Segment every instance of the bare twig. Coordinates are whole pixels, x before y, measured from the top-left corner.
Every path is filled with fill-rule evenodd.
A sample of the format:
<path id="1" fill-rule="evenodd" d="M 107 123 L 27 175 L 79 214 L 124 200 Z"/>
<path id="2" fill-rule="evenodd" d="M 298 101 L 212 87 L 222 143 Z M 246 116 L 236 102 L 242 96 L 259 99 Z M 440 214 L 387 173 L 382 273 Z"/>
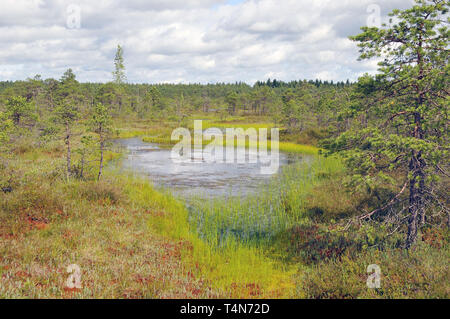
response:
<path id="1" fill-rule="evenodd" d="M 376 209 L 369 213 L 359 217 L 359 220 L 362 220 L 370 218 L 370 217 L 379 212 L 384 210 L 394 204 L 405 190 L 407 186 L 408 182 L 409 181 L 405 182 L 400 192 L 388 203 L 384 206 L 380 208 Z"/>

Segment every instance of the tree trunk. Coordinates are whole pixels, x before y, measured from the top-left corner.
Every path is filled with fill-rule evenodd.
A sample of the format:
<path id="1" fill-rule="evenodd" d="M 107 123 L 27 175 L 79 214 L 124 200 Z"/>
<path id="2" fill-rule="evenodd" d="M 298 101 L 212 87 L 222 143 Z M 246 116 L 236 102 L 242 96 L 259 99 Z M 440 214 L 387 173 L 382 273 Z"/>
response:
<path id="1" fill-rule="evenodd" d="M 100 180 L 102 173 L 103 166 L 104 150 L 104 143 L 102 140 L 100 143 L 100 150 L 101 154 L 100 159 L 100 164 L 99 168 L 98 181 Z"/>
<path id="2" fill-rule="evenodd" d="M 67 176 L 70 176 L 71 172 L 71 154 L 70 137 L 70 131 L 69 126 L 70 125 L 66 124 L 66 136 L 67 154 Z"/>
<path id="3" fill-rule="evenodd" d="M 81 162 L 80 177 L 82 180 L 84 177 L 84 172 L 85 158 L 85 154 L 83 154 L 82 157 Z"/>
<path id="4" fill-rule="evenodd" d="M 21 123 L 20 122 L 21 115 L 17 113 L 14 113 L 13 116 L 13 122 L 15 126 L 17 126 Z"/>
<path id="5" fill-rule="evenodd" d="M 410 180 L 410 193 L 409 202 L 410 206 L 409 209 L 408 230 L 406 242 L 406 249 L 409 249 L 415 242 L 417 237 L 418 225 L 418 217 L 420 209 L 419 203 L 418 190 L 416 186 L 416 179 L 414 178 Z"/>
<path id="6" fill-rule="evenodd" d="M 409 166 L 409 171 L 412 175 L 410 182 L 409 208 L 408 231 L 406 242 L 406 248 L 408 249 L 415 243 L 419 227 L 423 225 L 425 221 L 424 201 L 425 185 L 425 168 L 426 164 L 421 156 L 421 152 L 413 151 Z M 421 130 L 421 119 L 420 114 L 416 113 L 415 116 L 415 127 L 413 136 L 419 139 L 424 138 Z"/>

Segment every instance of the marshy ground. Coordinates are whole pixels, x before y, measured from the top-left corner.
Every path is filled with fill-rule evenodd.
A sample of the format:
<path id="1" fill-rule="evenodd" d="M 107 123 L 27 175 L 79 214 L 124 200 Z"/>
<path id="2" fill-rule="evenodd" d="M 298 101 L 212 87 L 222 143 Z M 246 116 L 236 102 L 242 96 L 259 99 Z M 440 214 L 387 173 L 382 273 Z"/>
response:
<path id="1" fill-rule="evenodd" d="M 449 282 L 447 233 L 437 229 L 430 229 L 423 233 L 420 243 L 408 253 L 402 249 L 397 236 L 389 236 L 378 226 L 360 226 L 349 232 L 342 231 L 339 221 L 353 215 L 363 205 L 371 205 L 362 194 L 349 194 L 341 186 L 340 180 L 345 172 L 339 159 L 319 156 L 310 164 L 298 163 L 286 167 L 257 193 L 239 198 L 190 201 L 188 210 L 184 201 L 153 188 L 147 180 L 109 170 L 100 182 L 89 178 L 96 170 L 92 166 L 85 179 L 66 178 L 64 174 L 64 147 L 56 142 L 41 148 L 28 141 L 16 147 L 14 157 L 7 159 L 9 190 L 3 191 L 0 206 L 0 296 L 4 298 L 304 298 L 407 298 L 422 297 L 448 298 Z M 371 264 L 379 264 L 383 272 L 382 289 L 367 289 L 367 266 Z M 69 275 L 66 270 L 69 264 L 78 264 L 81 270 L 81 288 L 66 288 L 66 281 Z M 108 153 L 108 160 L 116 159 L 118 154 Z"/>

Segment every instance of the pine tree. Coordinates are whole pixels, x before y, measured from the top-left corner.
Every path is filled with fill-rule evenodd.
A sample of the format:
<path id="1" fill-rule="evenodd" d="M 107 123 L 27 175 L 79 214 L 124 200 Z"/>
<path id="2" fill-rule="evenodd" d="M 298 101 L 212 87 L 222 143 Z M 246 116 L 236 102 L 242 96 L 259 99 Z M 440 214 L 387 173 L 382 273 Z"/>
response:
<path id="1" fill-rule="evenodd" d="M 122 84 L 126 82 L 125 68 L 123 54 L 123 48 L 119 45 L 118 44 L 117 48 L 114 61 L 115 70 L 113 72 L 113 79 L 114 83 L 118 84 Z"/>
<path id="2" fill-rule="evenodd" d="M 71 149 L 72 127 L 79 117 L 79 110 L 78 106 L 80 98 L 78 88 L 79 83 L 76 80 L 76 76 L 69 68 L 62 77 L 56 91 L 56 106 L 54 111 L 57 121 L 64 126 L 64 139 L 67 149 L 66 158 L 67 172 L 67 176 L 70 176 L 71 172 Z"/>
<path id="3" fill-rule="evenodd" d="M 26 98 L 19 96 L 13 96 L 6 101 L 6 113 L 13 122 L 15 126 L 19 126 L 19 125 L 23 124 L 24 119 L 35 119 L 35 109 L 32 103 L 28 102 Z"/>
<path id="4" fill-rule="evenodd" d="M 353 181 L 371 188 L 388 182 L 398 187 L 398 192 L 383 206 L 359 218 L 370 219 L 376 217 L 385 217 L 390 223 L 406 221 L 407 235 L 405 248 L 410 248 L 416 239 L 419 228 L 424 225 L 432 209 L 442 209 L 436 186 L 440 176 L 449 174 L 444 172 L 444 164 L 448 162 L 449 68 L 448 64 L 449 50 L 449 32 L 444 21 L 448 21 L 449 2 L 441 0 L 416 0 L 416 5 L 406 11 L 394 10 L 391 14 L 390 25 L 380 28 L 363 26 L 361 34 L 350 38 L 360 46 L 360 59 L 381 58 L 379 74 L 373 77 L 368 75 L 360 79 L 357 85 L 357 93 L 365 99 L 355 103 L 350 103 L 349 114 L 356 119 L 362 115 L 369 116 L 373 119 L 367 127 L 354 123 L 353 129 L 343 134 L 328 147 L 335 151 L 340 151 L 353 171 Z"/>
<path id="5" fill-rule="evenodd" d="M 109 111 L 107 107 L 101 103 L 97 103 L 94 107 L 90 123 L 91 125 L 91 130 L 98 135 L 99 146 L 100 152 L 99 171 L 97 180 L 98 179 L 99 181 L 102 175 L 104 160 L 104 153 L 107 141 L 110 136 L 112 130 L 111 125 L 111 117 Z"/>

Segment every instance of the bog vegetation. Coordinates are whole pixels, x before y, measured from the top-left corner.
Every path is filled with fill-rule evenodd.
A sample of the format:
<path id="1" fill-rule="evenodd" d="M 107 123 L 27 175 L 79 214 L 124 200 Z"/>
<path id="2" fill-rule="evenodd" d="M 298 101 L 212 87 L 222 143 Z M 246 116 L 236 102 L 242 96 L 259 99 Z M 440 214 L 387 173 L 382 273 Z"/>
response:
<path id="1" fill-rule="evenodd" d="M 253 84 L 126 84 L 123 50 L 119 45 L 114 62 L 113 82 L 107 83 L 80 83 L 70 68 L 58 79 L 42 79 L 39 75 L 24 81 L 0 82 L 0 297 L 116 298 L 448 298 L 450 294 L 449 252 L 449 131 L 448 1 L 418 1 L 411 9 L 393 12 L 391 24 L 380 28 L 363 28 L 362 33 L 352 38 L 361 47 L 361 59 L 379 58 L 379 75 L 362 77 L 355 83 L 299 80 L 290 82 L 270 80 Z M 149 182 L 104 168 L 108 162 L 121 156 L 109 143 L 115 138 L 141 137 L 146 142 L 169 144 L 172 130 L 180 126 L 192 129 L 193 119 L 203 119 L 208 127 L 280 128 L 280 151 L 314 154 L 313 163 L 287 166 L 255 195 L 207 201 L 193 197 L 186 203 L 165 192 L 155 190 Z M 382 286 L 376 289 L 367 288 L 367 265 L 378 264 L 382 271 Z M 80 265 L 82 272 L 82 288 L 68 288 L 66 268 L 71 264 Z"/>

